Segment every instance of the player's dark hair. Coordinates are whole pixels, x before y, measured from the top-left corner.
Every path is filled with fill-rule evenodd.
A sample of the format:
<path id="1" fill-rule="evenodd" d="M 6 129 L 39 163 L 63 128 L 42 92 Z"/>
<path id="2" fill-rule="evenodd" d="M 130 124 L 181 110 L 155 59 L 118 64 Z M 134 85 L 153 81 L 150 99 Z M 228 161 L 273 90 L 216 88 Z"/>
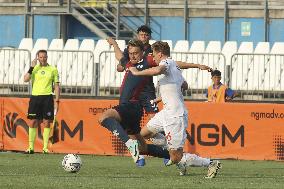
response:
<path id="1" fill-rule="evenodd" d="M 221 76 L 221 72 L 218 70 L 213 70 L 211 73 L 212 78 L 214 76 Z"/>
<path id="2" fill-rule="evenodd" d="M 165 55 L 170 56 L 170 48 L 167 42 L 159 41 L 155 42 L 153 45 L 152 43 L 152 47 L 153 51 L 160 52 Z"/>
<path id="3" fill-rule="evenodd" d="M 152 31 L 151 31 L 150 27 L 147 26 L 147 25 L 143 25 L 141 26 L 137 29 L 137 33 L 139 33 L 141 31 L 151 35 Z"/>
<path id="4" fill-rule="evenodd" d="M 37 56 L 39 53 L 43 53 L 47 54 L 47 51 L 43 49 L 39 50 L 38 49 Z"/>
<path id="5" fill-rule="evenodd" d="M 139 47 L 141 51 L 144 51 L 144 47 L 143 43 L 139 40 L 133 39 L 135 40 L 130 40 L 128 43 L 127 49 L 128 47 L 129 49 L 129 46 L 135 47 Z"/>

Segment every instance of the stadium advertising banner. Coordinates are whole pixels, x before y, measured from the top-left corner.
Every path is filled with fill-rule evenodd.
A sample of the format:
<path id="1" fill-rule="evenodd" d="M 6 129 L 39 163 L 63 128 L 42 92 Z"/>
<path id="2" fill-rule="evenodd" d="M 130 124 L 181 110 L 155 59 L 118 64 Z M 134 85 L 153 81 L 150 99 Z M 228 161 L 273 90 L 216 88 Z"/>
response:
<path id="1" fill-rule="evenodd" d="M 199 102 L 186 102 L 189 112 L 188 135 L 185 147 L 185 151 L 197 154 L 204 157 L 219 158 L 231 158 L 251 160 L 284 160 L 284 105 L 276 104 L 229 103 L 222 104 Z M 54 143 L 49 146 L 50 151 L 56 153 L 73 153 L 107 155 L 128 155 L 126 148 L 119 139 L 98 124 L 98 119 L 102 112 L 118 103 L 118 100 L 72 99 L 62 99 L 60 103 L 60 107 L 55 126 L 55 134 L 53 139 Z M 0 105 L 1 109 L 0 142 L 0 149 L 5 150 L 26 151 L 28 144 L 28 126 L 30 123 L 26 116 L 29 98 L 1 98 Z M 35 147 L 36 152 L 42 152 L 42 134 L 43 128 L 38 129 Z M 146 116 L 142 121 L 141 125 L 144 126 L 147 121 Z"/>

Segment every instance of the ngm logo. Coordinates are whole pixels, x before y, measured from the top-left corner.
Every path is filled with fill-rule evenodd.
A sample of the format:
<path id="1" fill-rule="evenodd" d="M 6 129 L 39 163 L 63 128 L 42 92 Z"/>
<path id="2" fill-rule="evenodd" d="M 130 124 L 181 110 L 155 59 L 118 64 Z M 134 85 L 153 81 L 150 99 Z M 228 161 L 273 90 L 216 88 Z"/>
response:
<path id="1" fill-rule="evenodd" d="M 21 118 L 19 118 L 17 113 L 13 113 L 9 112 L 5 117 L 3 125 L 5 133 L 11 138 L 16 138 L 17 136 L 17 129 L 18 127 L 22 127 L 26 132 L 28 135 L 28 131 L 29 127 L 25 120 Z M 58 130 L 59 126 L 60 135 L 58 136 L 60 141 L 64 141 L 66 137 L 75 138 L 78 134 L 79 136 L 79 141 L 83 141 L 83 133 L 84 131 L 83 120 L 79 120 L 74 129 L 71 129 L 64 120 L 61 120 L 60 123 L 55 124 L 55 130 Z M 42 135 L 41 127 L 39 127 L 38 130 L 38 136 L 41 140 L 43 138 Z M 54 140 L 54 142 L 58 142 L 58 140 Z"/>
<path id="2" fill-rule="evenodd" d="M 199 145 L 204 146 L 218 146 L 216 145 L 226 146 L 226 141 L 232 143 L 237 143 L 240 147 L 244 147 L 245 145 L 245 129 L 244 125 L 242 125 L 234 132 L 230 131 L 228 127 L 227 126 L 223 124 L 222 124 L 220 128 L 218 125 L 212 124 L 201 124 L 199 125 L 191 124 L 190 132 L 187 137 L 191 145 L 195 145 L 196 141 Z"/>
<path id="3" fill-rule="evenodd" d="M 28 129 L 29 127 L 25 121 L 26 120 L 24 120 L 20 118 L 17 119 L 18 114 L 16 113 L 9 113 L 5 116 L 4 123 L 4 130 L 7 135 L 11 138 L 16 138 L 16 133 L 17 127 L 23 127 L 26 132 L 28 133 Z"/>

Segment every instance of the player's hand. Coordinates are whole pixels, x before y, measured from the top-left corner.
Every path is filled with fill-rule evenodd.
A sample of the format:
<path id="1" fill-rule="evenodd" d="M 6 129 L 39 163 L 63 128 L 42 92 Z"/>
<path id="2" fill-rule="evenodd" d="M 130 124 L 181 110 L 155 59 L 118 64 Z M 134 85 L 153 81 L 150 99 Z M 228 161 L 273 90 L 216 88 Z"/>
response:
<path id="1" fill-rule="evenodd" d="M 206 70 L 210 72 L 210 70 L 211 70 L 213 69 L 208 66 L 204 65 L 199 65 L 199 69 L 204 70 Z"/>
<path id="2" fill-rule="evenodd" d="M 117 70 L 118 72 L 122 72 L 126 69 L 120 64 L 118 64 L 117 66 Z"/>
<path id="3" fill-rule="evenodd" d="M 129 67 L 129 69 L 128 67 L 129 71 L 131 71 L 133 75 L 138 75 L 138 71 L 139 72 L 136 67 Z"/>
<path id="4" fill-rule="evenodd" d="M 228 96 L 225 97 L 226 101 L 232 101 L 232 98 Z"/>
<path id="5" fill-rule="evenodd" d="M 182 92 L 186 90 L 188 90 L 188 84 L 185 80 L 182 84 L 181 89 Z"/>
<path id="6" fill-rule="evenodd" d="M 114 46 L 118 44 L 117 43 L 113 38 L 109 37 L 108 39 L 107 37 L 107 41 L 110 45 Z"/>
<path id="7" fill-rule="evenodd" d="M 35 67 L 37 63 L 38 58 L 37 57 L 32 61 L 31 66 L 31 67 Z"/>

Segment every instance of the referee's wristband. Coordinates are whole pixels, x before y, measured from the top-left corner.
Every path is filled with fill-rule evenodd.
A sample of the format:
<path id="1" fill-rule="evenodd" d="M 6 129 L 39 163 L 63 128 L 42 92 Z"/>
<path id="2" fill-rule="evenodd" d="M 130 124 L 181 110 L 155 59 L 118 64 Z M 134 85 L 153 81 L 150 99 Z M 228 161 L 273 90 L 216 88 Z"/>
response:
<path id="1" fill-rule="evenodd" d="M 34 67 L 30 67 L 27 73 L 32 74 L 33 68 L 34 70 Z"/>

